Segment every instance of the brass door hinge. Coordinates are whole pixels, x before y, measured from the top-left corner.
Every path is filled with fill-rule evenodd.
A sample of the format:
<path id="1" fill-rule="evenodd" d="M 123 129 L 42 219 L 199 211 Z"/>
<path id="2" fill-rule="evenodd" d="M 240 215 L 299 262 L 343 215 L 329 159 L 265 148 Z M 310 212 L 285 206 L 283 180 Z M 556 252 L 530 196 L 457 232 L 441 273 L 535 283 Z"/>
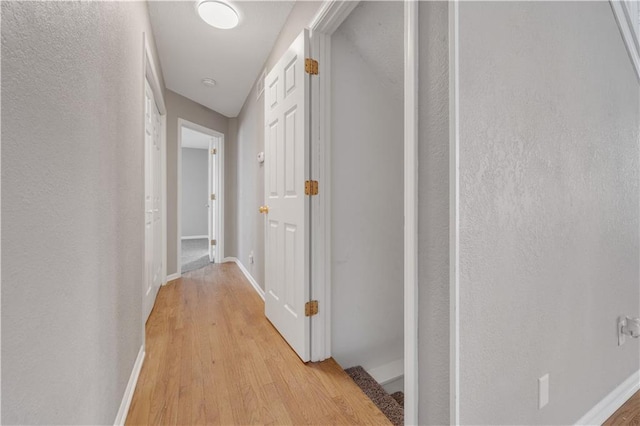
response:
<path id="1" fill-rule="evenodd" d="M 215 148 L 211 148 L 210 153 L 212 154 L 210 155 L 215 155 L 217 153 L 217 149 Z"/>
<path id="2" fill-rule="evenodd" d="M 314 180 L 309 180 L 305 181 L 305 195 L 318 195 L 318 181 Z"/>
<path id="3" fill-rule="evenodd" d="M 215 194 L 211 194 L 210 197 L 211 200 L 216 200 L 216 196 Z"/>
<path id="4" fill-rule="evenodd" d="M 305 316 L 310 317 L 318 314 L 318 302 L 317 300 L 313 300 L 305 303 Z"/>
<path id="5" fill-rule="evenodd" d="M 216 244 L 216 239 L 212 239 L 210 242 L 212 246 L 215 246 Z"/>
<path id="6" fill-rule="evenodd" d="M 311 58 L 306 58 L 305 61 L 305 72 L 311 75 L 318 75 L 318 61 L 315 60 Z"/>

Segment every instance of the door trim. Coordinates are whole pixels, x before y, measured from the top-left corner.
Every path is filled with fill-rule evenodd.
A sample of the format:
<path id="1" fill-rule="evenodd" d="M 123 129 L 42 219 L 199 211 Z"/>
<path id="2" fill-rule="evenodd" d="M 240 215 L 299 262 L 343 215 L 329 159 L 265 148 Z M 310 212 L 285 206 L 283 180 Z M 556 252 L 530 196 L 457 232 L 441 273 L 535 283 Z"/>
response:
<path id="1" fill-rule="evenodd" d="M 181 257 L 182 225 L 181 226 L 182 206 L 182 192 L 181 188 L 182 180 L 182 128 L 184 127 L 214 137 L 220 138 L 220 143 L 216 156 L 217 176 L 218 174 L 216 194 L 216 216 L 218 224 L 218 233 L 216 240 L 215 263 L 219 264 L 224 262 L 224 225 L 225 221 L 224 214 L 224 150 L 225 134 L 178 117 L 177 130 L 177 157 L 178 161 L 177 176 L 177 275 L 181 276 L 182 272 Z"/>
<path id="2" fill-rule="evenodd" d="M 320 193 L 312 199 L 311 234 L 317 237 L 312 239 L 312 259 L 311 294 L 313 299 L 318 300 L 321 308 L 318 314 L 311 319 L 312 338 L 311 361 L 319 361 L 331 357 L 331 183 L 330 178 L 331 118 L 331 36 L 359 3 L 355 1 L 326 0 L 310 24 L 312 57 L 319 62 L 318 84 L 312 85 L 312 129 L 317 129 L 311 136 L 311 178 L 320 182 Z M 418 215 L 417 188 L 418 166 L 417 162 L 418 134 L 417 108 L 418 104 L 418 1 L 408 0 L 405 4 L 405 57 L 404 92 L 405 96 L 404 177 L 405 209 L 404 252 L 404 336 L 405 424 L 418 424 L 418 280 L 417 219 Z"/>
<path id="3" fill-rule="evenodd" d="M 418 113 L 418 73 L 419 69 L 418 52 L 418 9 L 419 5 L 418 1 L 406 1 L 405 6 L 404 87 L 404 215 L 405 219 L 404 234 L 404 369 L 405 391 L 405 424 L 418 424 L 419 377 L 418 372 L 418 314 L 419 310 L 418 265 Z"/>
<path id="4" fill-rule="evenodd" d="M 311 210 L 310 233 L 316 238 L 311 238 L 311 258 L 310 297 L 318 302 L 320 308 L 318 314 L 311 318 L 311 361 L 321 361 L 331 357 L 331 196 L 331 164 L 330 160 L 331 134 L 331 78 L 330 74 L 331 46 L 331 36 L 358 5 L 359 1 L 339 0 L 326 0 L 310 23 L 310 55 L 319 62 L 318 84 L 311 83 L 311 125 L 310 152 L 311 179 L 322 183 L 318 196 L 311 197 Z"/>
<path id="5" fill-rule="evenodd" d="M 638 14 L 637 5 L 628 2 L 617 0 L 610 0 L 609 2 L 622 38 L 633 66 L 636 76 L 640 82 L 640 44 L 638 38 L 640 29 L 637 28 L 640 24 L 637 19 Z M 634 15 L 636 17 L 635 28 L 634 30 Z"/>

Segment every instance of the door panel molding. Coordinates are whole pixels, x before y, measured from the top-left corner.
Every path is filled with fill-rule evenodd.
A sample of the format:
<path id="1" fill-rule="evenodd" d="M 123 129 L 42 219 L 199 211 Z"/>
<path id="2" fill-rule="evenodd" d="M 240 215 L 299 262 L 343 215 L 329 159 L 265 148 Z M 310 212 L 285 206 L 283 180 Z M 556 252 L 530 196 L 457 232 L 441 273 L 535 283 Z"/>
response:
<path id="1" fill-rule="evenodd" d="M 264 104 L 266 129 L 265 134 L 265 147 L 268 153 L 265 159 L 264 205 L 259 212 L 265 215 L 265 313 L 267 317 L 291 347 L 305 363 L 311 359 L 310 318 L 305 315 L 305 305 L 310 299 L 310 248 L 309 244 L 310 200 L 305 194 L 305 181 L 309 178 L 310 168 L 309 140 L 310 128 L 309 116 L 310 76 L 305 71 L 305 59 L 309 53 L 308 30 L 303 30 L 266 76 L 265 83 L 266 88 Z"/>

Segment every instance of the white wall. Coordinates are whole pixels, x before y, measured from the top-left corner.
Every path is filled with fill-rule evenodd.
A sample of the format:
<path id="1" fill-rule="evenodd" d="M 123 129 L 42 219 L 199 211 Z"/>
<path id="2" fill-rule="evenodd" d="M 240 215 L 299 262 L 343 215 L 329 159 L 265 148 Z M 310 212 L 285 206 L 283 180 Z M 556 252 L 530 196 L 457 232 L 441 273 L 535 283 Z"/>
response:
<path id="1" fill-rule="evenodd" d="M 209 192 L 208 181 L 208 149 L 182 148 L 181 189 L 182 187 L 181 224 L 182 238 L 192 236 L 208 236 L 208 209 L 206 205 L 209 201 L 208 196 Z"/>
<path id="2" fill-rule="evenodd" d="M 226 256 L 235 256 L 244 264 L 260 286 L 264 289 L 264 216 L 258 213 L 258 207 L 264 203 L 264 167 L 257 162 L 257 154 L 264 150 L 264 96 L 257 97 L 257 85 L 254 84 L 233 127 L 237 131 L 237 145 L 224 153 L 236 156 L 235 182 L 237 187 L 228 190 L 226 194 L 235 194 L 234 204 L 236 215 L 235 229 L 226 231 Z M 265 69 L 270 70 L 280 57 L 299 34 L 311 22 L 322 2 L 317 1 L 302 1 L 295 4 L 265 64 Z M 250 265 L 249 256 L 253 251 L 255 263 Z"/>
<path id="3" fill-rule="evenodd" d="M 402 67 L 390 78 L 381 72 L 388 57 L 403 50 L 403 3 L 360 3 L 332 38 L 331 76 L 332 110 L 331 186 L 332 256 L 332 355 L 344 368 L 359 365 L 371 369 L 403 358 L 403 132 Z M 374 37 L 361 37 L 359 30 L 363 28 L 378 28 L 377 36 L 385 37 L 386 45 L 378 44 Z"/>
<path id="4" fill-rule="evenodd" d="M 143 31 L 152 40 L 146 2 L 57 3 L 53 2 L 2 2 L 2 277 L 2 424 L 113 424 L 143 338 L 141 307 L 144 252 L 144 124 Z"/>
<path id="5" fill-rule="evenodd" d="M 449 166 L 449 119 L 448 2 L 423 2 L 419 4 L 419 140 L 418 203 L 419 297 L 418 356 L 419 368 L 419 424 L 449 425 Z"/>
<path id="6" fill-rule="evenodd" d="M 639 87 L 608 1 L 596 2 L 526 2 L 460 2 L 460 387 L 461 422 L 477 424 L 572 424 L 640 367 L 638 340 L 629 339 L 623 347 L 617 347 L 616 318 L 622 314 L 640 315 L 639 260 Z M 550 373 L 550 404 L 539 411 L 537 404 L 537 378 Z"/>

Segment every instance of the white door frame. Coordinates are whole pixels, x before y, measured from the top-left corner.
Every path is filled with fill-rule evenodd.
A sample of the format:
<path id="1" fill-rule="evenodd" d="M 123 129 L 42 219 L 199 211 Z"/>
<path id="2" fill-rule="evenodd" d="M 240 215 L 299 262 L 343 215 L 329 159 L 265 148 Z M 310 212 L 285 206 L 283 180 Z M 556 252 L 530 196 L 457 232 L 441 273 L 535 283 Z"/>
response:
<path id="1" fill-rule="evenodd" d="M 148 42 L 147 34 L 143 32 L 143 61 L 142 86 L 141 90 L 142 96 L 142 115 L 144 124 L 144 119 L 145 85 L 145 81 L 148 82 L 151 89 L 160 114 L 161 124 L 161 128 L 160 132 L 161 138 L 161 180 L 162 184 L 161 195 L 162 199 L 161 204 L 162 224 L 161 222 L 162 234 L 162 284 L 166 284 L 166 263 L 167 265 L 166 234 L 167 227 L 166 218 L 167 207 L 166 162 L 166 125 L 167 111 L 162 88 L 155 65 L 153 53 Z M 145 329 L 146 318 L 143 318 L 142 325 L 143 336 L 146 336 Z M 145 129 L 143 125 L 142 132 L 142 138 L 143 148 L 145 145 Z M 143 276 L 146 283 L 146 269 L 143 262 L 144 271 Z M 142 292 L 143 300 L 142 312 L 144 312 L 144 291 Z M 144 160 L 142 170 L 146 170 Z"/>
<path id="2" fill-rule="evenodd" d="M 312 338 L 312 361 L 319 361 L 331 357 L 331 183 L 330 179 L 331 115 L 331 36 L 359 3 L 358 1 L 326 0 L 310 24 L 311 36 L 311 56 L 319 62 L 318 84 L 312 84 L 312 100 L 311 179 L 320 181 L 320 190 L 318 196 L 312 197 L 311 210 L 312 255 L 311 298 L 319 301 L 319 313 L 311 320 Z M 405 4 L 404 25 L 405 64 L 404 81 L 404 200 L 405 219 L 404 242 L 404 368 L 405 392 L 405 424 L 418 424 L 418 270 L 417 227 L 418 129 L 418 1 L 406 0 Z"/>
<path id="3" fill-rule="evenodd" d="M 311 318 L 311 361 L 320 361 L 331 357 L 331 193 L 331 166 L 330 162 L 331 132 L 331 72 L 331 36 L 359 3 L 359 1 L 328 0 L 324 2 L 320 9 L 310 24 L 310 52 L 312 57 L 319 62 L 318 79 L 312 78 L 311 89 L 311 138 L 310 142 L 311 158 L 311 174 L 310 179 L 318 181 L 320 187 L 318 195 L 311 198 L 311 221 L 310 225 L 311 241 L 311 277 L 310 296 L 312 300 L 317 300 L 319 304 L 318 314 Z"/>
<path id="4" fill-rule="evenodd" d="M 177 133 L 178 132 L 177 156 L 178 160 L 177 183 L 177 271 L 177 275 L 181 276 L 182 272 L 181 257 L 181 247 L 182 227 L 181 223 L 182 209 L 182 129 L 187 128 L 214 137 L 219 138 L 220 142 L 216 156 L 217 175 L 216 190 L 216 217 L 218 234 L 216 236 L 215 263 L 222 264 L 224 257 L 224 169 L 224 148 L 225 134 L 178 117 Z"/>
<path id="5" fill-rule="evenodd" d="M 404 215 L 405 219 L 404 234 L 404 362 L 405 404 L 404 418 L 405 424 L 419 425 L 418 412 L 419 383 L 418 366 L 418 314 L 419 310 L 418 277 L 418 161 L 418 109 L 419 73 L 418 42 L 419 38 L 418 1 L 405 1 L 404 82 Z"/>
<path id="6" fill-rule="evenodd" d="M 615 0 L 610 0 L 610 4 L 617 24 L 631 60 L 633 64 L 636 76 L 640 81 L 640 24 L 638 20 L 639 5 L 635 2 Z"/>

